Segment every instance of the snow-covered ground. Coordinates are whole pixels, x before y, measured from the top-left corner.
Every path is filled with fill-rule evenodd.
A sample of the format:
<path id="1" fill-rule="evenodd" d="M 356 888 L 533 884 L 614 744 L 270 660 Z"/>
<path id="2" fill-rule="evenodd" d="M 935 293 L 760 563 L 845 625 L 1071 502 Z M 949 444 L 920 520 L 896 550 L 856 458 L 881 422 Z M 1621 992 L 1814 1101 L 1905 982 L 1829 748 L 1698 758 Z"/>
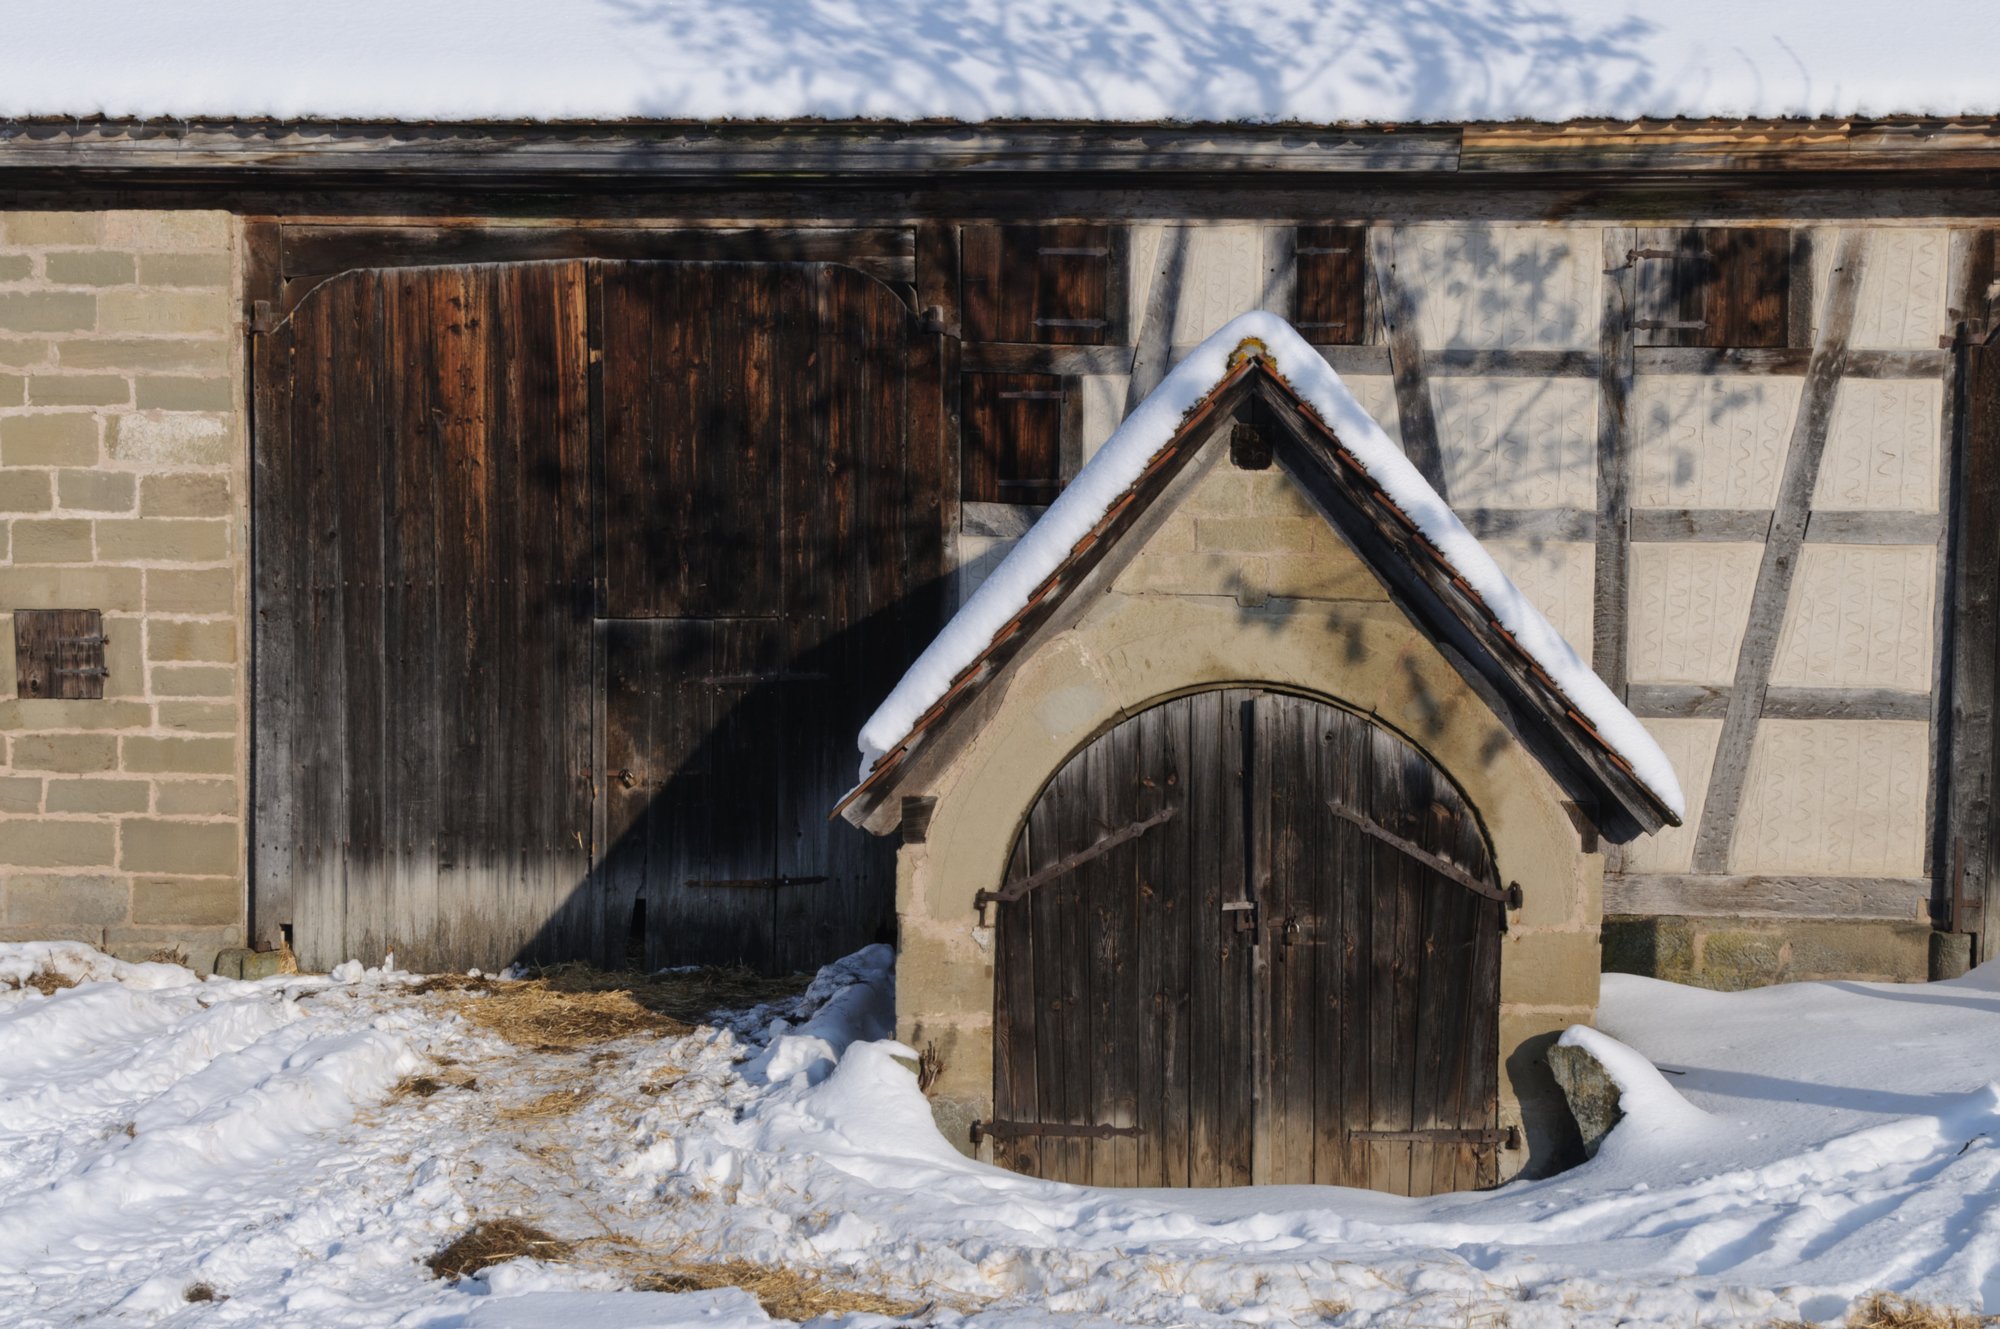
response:
<path id="1" fill-rule="evenodd" d="M 1779 1317 L 1838 1318 L 1853 1295 L 1875 1287 L 2000 1311 L 2000 968 L 1925 987 L 1820 982 L 1726 996 L 1621 976 L 1607 979 L 1602 1035 L 1584 1034 L 1621 1077 L 1628 1115 L 1592 1163 L 1556 1179 L 1422 1202 L 1320 1187 L 1190 1193 L 1093 1191 L 1028 1180 L 963 1160 L 935 1132 L 913 1078 L 888 1043 L 888 953 L 876 947 L 829 969 L 779 1024 L 768 1009 L 684 1036 L 639 1035 L 571 1051 L 524 1050 L 466 1021 L 463 996 L 415 993 L 406 975 L 198 982 L 168 965 L 121 965 L 78 946 L 0 945 L 0 1323 L 18 1326 L 113 1324 L 464 1327 L 765 1325 L 766 1315 L 746 1292 L 630 1292 L 633 1261 L 743 1260 L 818 1272 L 922 1307 L 919 1322 L 976 1325 L 1222 1324 L 1762 1326 Z M 580 1245 L 573 1263 L 512 1262 L 451 1284 L 421 1262 L 473 1222 L 512 1215 Z M 7 985 L 50 966 L 86 981 L 48 995 Z M 582 1102 L 572 1113 L 527 1110 L 560 1090 Z M 441 1087 L 427 1096 L 395 1088 L 420 1073 Z M 838 1323 L 887 1323 L 857 1312 Z"/>

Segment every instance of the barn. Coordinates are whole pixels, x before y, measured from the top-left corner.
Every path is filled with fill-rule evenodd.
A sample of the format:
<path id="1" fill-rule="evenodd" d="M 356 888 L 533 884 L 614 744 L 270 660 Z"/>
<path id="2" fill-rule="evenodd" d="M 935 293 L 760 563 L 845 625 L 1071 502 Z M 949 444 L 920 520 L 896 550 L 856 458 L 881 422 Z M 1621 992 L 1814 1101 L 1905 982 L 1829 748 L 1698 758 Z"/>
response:
<path id="1" fill-rule="evenodd" d="M 1994 322 L 2000 133 L 1983 49 L 1940 4 L 1914 3 L 1882 60 L 1804 5 L 1726 16 L 1730 49 L 1710 48 L 1703 5 L 1645 23 L 1554 0 L 1530 22 L 1488 0 L 1452 12 L 1276 0 L 1271 24 L 1200 4 L 1178 18 L 1130 5 L 966 6 L 956 26 L 897 0 L 865 22 L 825 7 L 601 6 L 352 6 L 352 21 L 302 42 L 281 13 L 214 0 L 90 29 L 38 18 L 0 56 L 0 615 L 0 650 L 0 938 L 67 938 L 239 972 L 286 946 L 309 968 L 357 956 L 434 969 L 546 959 L 798 969 L 900 935 L 907 1038 L 939 1047 L 958 1142 L 993 1115 L 1009 904 L 998 904 L 1041 783 L 979 828 L 979 864 L 933 893 L 913 874 L 966 819 L 926 763 L 982 750 L 1025 695 L 976 670 L 963 715 L 883 769 L 857 767 L 856 737 L 931 642 L 1192 352 L 1246 311 L 1282 319 L 1664 756 L 1686 801 L 1678 826 L 1496 643 L 1493 626 L 1403 613 L 1437 565 L 1383 550 L 1291 489 L 1311 422 L 1274 384 L 1251 392 L 1243 444 L 1189 442 L 1212 488 L 1145 506 L 1161 528 L 1115 541 L 1163 615 L 1221 615 L 1265 667 L 1194 667 L 1153 693 L 1055 717 L 1034 780 L 1149 748 L 1217 706 L 1291 737 L 1345 727 L 1481 830 L 1456 847 L 1389 830 L 1480 885 L 1459 902 L 1501 916 L 1495 1043 L 1464 1064 L 1494 1108 L 1429 1126 L 1342 1120 L 1341 1131 L 1462 1130 L 1459 1141 L 1376 1139 L 1314 1176 L 1368 1177 L 1399 1149 L 1407 1188 L 1477 1183 L 1556 1155 L 1533 1115 L 1552 1092 L 1537 1049 L 1594 1005 L 1596 965 L 1724 988 L 1827 975 L 1922 981 L 1991 954 L 1994 655 L 2000 647 L 2000 360 Z M 1409 710 L 1417 678 L 1501 736 L 1483 757 Z M 1139 1145 L 1060 1137 L 1047 1168 L 1138 1171 Z M 1233 1128 L 1229 1177 L 1256 1177 L 1294 1118 Z M 1345 620 L 1379 706 L 1314 663 Z M 1517 789 L 1475 789 L 1480 760 L 1517 764 Z M 1045 667 L 1063 643 L 1028 632 L 1018 664 Z M 1369 644 L 1388 603 L 1409 649 Z M 1276 1037 L 1283 1013 L 1264 996 L 1243 1019 Z M 1505 835 L 1549 829 L 1516 868 Z M 1508 946 L 1561 958 L 1507 969 Z"/>

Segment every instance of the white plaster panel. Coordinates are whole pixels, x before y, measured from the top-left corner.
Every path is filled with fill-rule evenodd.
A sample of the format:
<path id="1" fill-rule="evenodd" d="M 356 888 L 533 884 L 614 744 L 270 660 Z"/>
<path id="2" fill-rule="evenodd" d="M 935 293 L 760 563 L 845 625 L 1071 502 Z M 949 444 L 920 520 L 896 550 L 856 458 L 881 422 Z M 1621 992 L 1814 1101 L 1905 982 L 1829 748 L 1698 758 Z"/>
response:
<path id="1" fill-rule="evenodd" d="M 955 588 L 958 606 L 963 606 L 982 582 L 987 578 L 1019 540 L 960 534 L 957 543 L 958 565 L 954 572 Z"/>
<path id="2" fill-rule="evenodd" d="M 1742 509 L 1773 506 L 1802 383 L 1799 378 L 1737 375 L 1649 375 L 1636 378 L 1629 412 L 1635 441 L 1633 502 L 1637 507 Z"/>
<path id="3" fill-rule="evenodd" d="M 1254 224 L 1190 228 L 1179 298 L 1174 313 L 1170 342 L 1178 348 L 1200 343 L 1238 315 L 1262 308 L 1271 279 L 1264 240 L 1265 228 Z"/>
<path id="4" fill-rule="evenodd" d="M 1130 375 L 1086 375 L 1080 379 L 1082 398 L 1082 457 L 1086 461 L 1105 443 L 1125 418 L 1125 404 Z"/>
<path id="5" fill-rule="evenodd" d="M 1764 720 L 1758 726 L 1730 860 L 1730 870 L 1739 873 L 1787 873 L 1865 876 L 1918 876 L 1923 869 L 1929 726 L 1921 722 L 1831 720 L 1790 721 Z"/>
<path id="6" fill-rule="evenodd" d="M 1944 384 L 1938 380 L 1869 380 L 1846 378 L 1839 386 L 1813 502 L 1816 509 L 1887 509 L 1936 511 L 1939 492 L 1939 457 Z"/>
<path id="7" fill-rule="evenodd" d="M 1942 230 L 1874 228 L 1871 236 L 1850 344 L 1861 349 L 1935 349 L 1948 329 L 1945 308 L 1949 263 L 1949 232 Z M 1838 231 L 1824 228 L 1814 233 L 1813 251 L 1815 318 L 1824 308 Z"/>
<path id="8" fill-rule="evenodd" d="M 1396 399 L 1394 379 L 1386 375 L 1343 375 L 1341 380 L 1359 403 L 1394 442 L 1401 446 L 1400 417 Z"/>
<path id="9" fill-rule="evenodd" d="M 1580 542 L 1491 538 L 1483 543 L 1505 573 L 1564 636 L 1587 664 L 1591 659 L 1593 631 L 1594 545 Z"/>
<path id="10" fill-rule="evenodd" d="M 1803 547 L 1770 679 L 1780 686 L 1877 687 L 1928 693 L 1932 680 L 1933 603 L 1936 580 L 1935 548 L 1928 546 L 1881 546 L 1810 544 Z"/>
<path id="11" fill-rule="evenodd" d="M 1598 229 L 1509 226 L 1418 226 L 1401 229 L 1396 236 L 1397 272 L 1417 304 L 1421 339 L 1426 348 L 1527 349 L 1596 349 L 1600 333 L 1600 233 Z"/>
<path id="12" fill-rule="evenodd" d="M 1674 873 L 1690 871 L 1701 809 L 1706 799 L 1715 753 L 1723 723 L 1720 719 L 1655 719 L 1644 722 L 1672 765 L 1686 797 L 1687 817 L 1683 827 L 1666 829 L 1630 842 L 1622 848 L 1622 871 L 1634 873 Z"/>
<path id="13" fill-rule="evenodd" d="M 1631 681 L 1718 684 L 1731 683 L 1748 619 L 1752 592 L 1763 549 L 1760 543 L 1634 542 L 1630 552 L 1629 673 Z"/>
<path id="14" fill-rule="evenodd" d="M 1540 508 L 1563 507 L 1594 509 L 1597 385 L 1593 379 L 1511 377 L 1499 378 L 1437 377 L 1431 383 L 1449 501 L 1456 507 Z"/>

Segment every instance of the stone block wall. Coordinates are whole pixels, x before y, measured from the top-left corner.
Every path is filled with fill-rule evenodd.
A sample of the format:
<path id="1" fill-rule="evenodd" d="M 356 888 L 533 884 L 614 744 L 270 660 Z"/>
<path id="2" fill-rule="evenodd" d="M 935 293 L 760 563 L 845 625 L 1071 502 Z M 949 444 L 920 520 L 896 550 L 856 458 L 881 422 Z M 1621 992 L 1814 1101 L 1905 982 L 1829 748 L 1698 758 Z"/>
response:
<path id="1" fill-rule="evenodd" d="M 243 339 L 237 313 L 238 245 L 234 219 L 220 211 L 0 212 L 0 940 L 79 938 L 131 959 L 176 949 L 204 969 L 218 947 L 239 944 L 244 926 L 244 590 L 241 569 L 246 533 Z M 12 611 L 32 608 L 103 610 L 108 673 L 104 700 L 63 701 L 17 697 Z"/>

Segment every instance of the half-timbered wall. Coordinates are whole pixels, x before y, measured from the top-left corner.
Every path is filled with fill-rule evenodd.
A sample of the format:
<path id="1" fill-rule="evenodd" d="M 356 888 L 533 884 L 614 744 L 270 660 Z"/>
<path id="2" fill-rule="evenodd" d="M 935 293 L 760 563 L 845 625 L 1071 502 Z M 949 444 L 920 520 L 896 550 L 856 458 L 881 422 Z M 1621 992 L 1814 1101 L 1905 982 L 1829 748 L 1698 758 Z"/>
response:
<path id="1" fill-rule="evenodd" d="M 1944 521 L 1949 505 L 1952 306 L 1975 261 L 1976 232 L 1922 227 L 1334 226 L 1285 222 L 1132 226 L 1124 325 L 1088 349 L 981 342 L 968 319 L 964 364 L 1044 373 L 1043 411 L 1068 476 L 1181 354 L 1238 312 L 1258 306 L 1294 319 L 1550 618 L 1653 729 L 1674 760 L 1691 804 L 1687 825 L 1617 853 L 1606 891 L 1609 914 L 1713 921 L 1613 932 L 1613 963 L 1721 985 L 1840 972 L 1922 978 L 1933 899 Z M 966 489 L 959 594 L 969 593 L 1036 511 Z M 1875 921 L 1868 953 L 1789 942 L 1783 919 Z M 982 397 L 966 394 L 968 477 L 982 438 Z"/>

